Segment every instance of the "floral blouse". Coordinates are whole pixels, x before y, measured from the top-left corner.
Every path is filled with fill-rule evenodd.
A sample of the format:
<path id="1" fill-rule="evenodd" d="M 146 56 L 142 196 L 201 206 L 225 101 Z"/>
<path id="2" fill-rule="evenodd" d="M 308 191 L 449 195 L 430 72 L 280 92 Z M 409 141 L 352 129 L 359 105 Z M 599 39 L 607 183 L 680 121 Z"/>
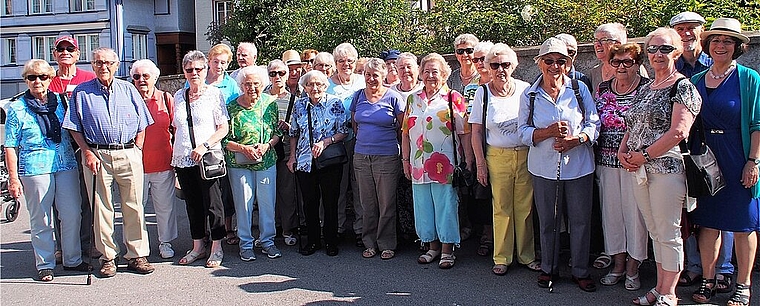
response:
<path id="1" fill-rule="evenodd" d="M 627 128 L 624 120 L 625 114 L 631 106 L 634 97 L 642 88 L 651 81 L 647 78 L 642 77 L 636 88 L 628 94 L 624 95 L 617 94 L 611 87 L 613 80 L 610 80 L 600 83 L 599 88 L 595 94 L 594 98 L 601 123 L 600 129 L 600 133 L 595 146 L 595 157 L 597 165 L 615 168 L 620 168 L 622 167 L 617 157 L 617 153 Z"/>
<path id="2" fill-rule="evenodd" d="M 276 100 L 273 96 L 266 94 L 262 94 L 258 101 L 249 109 L 244 108 L 237 103 L 237 100 L 230 102 L 227 107 L 230 119 L 229 128 L 229 132 L 222 143 L 225 148 L 228 141 L 233 141 L 240 144 L 247 145 L 259 144 L 269 142 L 275 135 L 280 137 L 281 133 L 278 127 L 279 118 Z M 227 163 L 229 167 L 240 168 L 256 171 L 265 170 L 275 165 L 277 160 L 277 156 L 273 146 L 264 154 L 262 162 L 256 164 L 238 165 L 235 162 L 235 152 L 227 150 L 225 154 Z"/>
<path id="3" fill-rule="evenodd" d="M 417 184 L 435 183 L 444 184 L 451 184 L 454 170 L 454 156 L 455 152 L 452 141 L 452 129 L 449 110 L 449 92 L 451 91 L 452 106 L 455 116 L 456 130 L 457 134 L 465 134 L 470 133 L 470 126 L 467 122 L 466 113 L 467 104 L 462 95 L 444 85 L 437 94 L 428 98 L 424 89 L 410 95 L 402 129 L 410 139 L 410 160 L 412 176 L 412 183 Z M 457 140 L 457 144 L 461 149 L 461 141 Z M 458 161 L 463 162 L 461 154 Z"/>
<path id="4" fill-rule="evenodd" d="M 627 144 L 630 150 L 639 150 L 649 146 L 660 138 L 670 129 L 671 123 L 673 103 L 681 103 L 695 116 L 699 113 L 702 101 L 697 89 L 687 80 L 679 80 L 670 87 L 653 90 L 648 86 L 643 86 L 633 100 L 632 104 L 625 117 L 625 123 L 628 127 L 628 139 Z M 684 166 L 678 145 L 676 145 L 666 153 L 645 164 L 645 168 L 648 173 L 668 174 L 677 173 L 684 173 Z M 669 98 L 672 86 L 676 86 L 677 83 L 678 88 L 671 102 Z"/>
<path id="5" fill-rule="evenodd" d="M 296 154 L 296 164 L 295 169 L 298 171 L 311 172 L 312 157 L 311 150 L 311 144 L 309 138 L 310 134 L 308 122 L 308 112 L 311 112 L 313 132 L 312 138 L 312 142 L 316 143 L 325 138 L 330 137 L 338 133 L 347 134 L 349 130 L 347 123 L 347 118 L 343 103 L 339 98 L 328 94 L 324 97 L 315 106 L 310 102 L 310 98 L 306 97 L 296 100 L 294 105 L 289 133 L 290 137 L 297 137 Z"/>

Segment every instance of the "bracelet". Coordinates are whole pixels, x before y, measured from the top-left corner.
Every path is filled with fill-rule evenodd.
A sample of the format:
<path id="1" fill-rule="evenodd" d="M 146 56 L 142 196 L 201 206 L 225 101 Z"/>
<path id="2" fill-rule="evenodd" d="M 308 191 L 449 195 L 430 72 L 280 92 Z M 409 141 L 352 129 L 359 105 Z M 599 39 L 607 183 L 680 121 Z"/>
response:
<path id="1" fill-rule="evenodd" d="M 652 160 L 646 149 L 642 149 L 642 154 L 647 162 L 651 162 Z"/>
<path id="2" fill-rule="evenodd" d="M 336 141 L 334 137 L 335 136 L 331 136 L 330 138 L 331 142 L 331 144 L 335 143 Z"/>
<path id="3" fill-rule="evenodd" d="M 407 162 L 411 160 L 408 158 L 402 158 L 401 160 Z"/>

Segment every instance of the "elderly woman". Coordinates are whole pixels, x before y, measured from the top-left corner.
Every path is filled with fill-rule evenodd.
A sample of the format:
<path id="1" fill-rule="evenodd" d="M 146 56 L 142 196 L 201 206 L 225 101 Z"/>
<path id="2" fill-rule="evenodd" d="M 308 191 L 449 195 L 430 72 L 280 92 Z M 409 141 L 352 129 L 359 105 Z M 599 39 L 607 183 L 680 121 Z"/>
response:
<path id="1" fill-rule="evenodd" d="M 453 44 L 456 58 L 459 63 L 460 67 L 452 71 L 452 76 L 446 81 L 449 88 L 462 92 L 464 92 L 465 86 L 476 81 L 479 75 L 477 67 L 473 60 L 474 48 L 479 42 L 478 38 L 471 34 L 462 34 L 456 37 Z"/>
<path id="2" fill-rule="evenodd" d="M 325 52 L 319 52 L 313 59 L 313 70 L 317 70 L 329 77 L 335 72 L 335 60 L 332 54 Z"/>
<path id="3" fill-rule="evenodd" d="M 175 169 L 179 183 L 185 195 L 185 200 L 193 247 L 179 262 L 180 265 L 187 265 L 206 255 L 206 249 L 203 240 L 206 234 L 207 222 L 210 229 L 211 247 L 206 267 L 220 267 L 223 257 L 221 239 L 225 237 L 224 210 L 221 195 L 219 179 L 205 180 L 201 177 L 199 163 L 203 155 L 211 149 L 221 149 L 220 141 L 228 134 L 228 117 L 225 100 L 221 90 L 204 82 L 207 72 L 207 60 L 202 52 L 195 50 L 187 53 L 184 57 L 182 63 L 184 74 L 189 83 L 189 88 L 178 90 L 174 96 L 175 106 L 172 124 L 175 128 L 175 138 L 171 164 Z M 192 120 L 193 130 L 191 131 L 188 123 Z"/>
<path id="4" fill-rule="evenodd" d="M 540 263 L 536 261 L 534 244 L 532 206 L 533 197 L 532 180 L 527 168 L 528 147 L 520 139 L 517 127 L 520 94 L 530 85 L 511 76 L 518 64 L 516 53 L 506 44 L 498 43 L 486 52 L 483 61 L 488 68 L 488 83 L 478 88 L 472 106 L 472 111 L 469 121 L 472 125 L 472 139 L 473 149 L 476 160 L 478 182 L 486 187 L 490 180 L 493 197 L 492 204 L 493 217 L 492 237 L 494 248 L 492 272 L 497 275 L 505 275 L 509 266 L 513 261 L 513 249 L 517 248 L 517 261 L 533 270 L 540 270 Z"/>
<path id="5" fill-rule="evenodd" d="M 301 79 L 300 84 L 306 91 L 307 97 L 298 99 L 295 103 L 289 131 L 290 137 L 290 154 L 288 166 L 291 172 L 296 174 L 304 203 L 306 214 L 306 220 L 308 231 L 308 242 L 302 254 L 306 256 L 311 255 L 321 248 L 320 237 L 322 232 L 326 245 L 326 253 L 329 257 L 338 255 L 338 219 L 337 204 L 340 191 L 340 185 L 336 183 L 342 179 L 344 165 L 340 163 L 333 164 L 318 168 L 315 162 L 325 150 L 331 146 L 343 146 L 342 142 L 348 133 L 347 118 L 342 101 L 333 96 L 326 94 L 328 79 L 321 71 L 313 70 L 304 75 Z M 320 204 L 324 205 L 324 224 L 320 232 Z"/>
<path id="6" fill-rule="evenodd" d="M 8 190 L 13 198 L 19 199 L 23 193 L 30 218 L 30 232 L 37 272 L 38 280 L 46 282 L 52 281 L 54 277 L 53 270 L 56 264 L 52 208 L 55 202 L 61 224 L 61 240 L 64 270 L 88 271 L 91 267 L 82 261 L 79 232 L 81 216 L 78 169 L 69 133 L 62 133 L 61 125 L 65 111 L 65 97 L 49 90 L 50 83 L 56 72 L 45 60 L 33 59 L 24 64 L 22 75 L 29 89 L 21 96 L 8 104 L 5 128 L 5 162 L 8 172 Z"/>
<path id="7" fill-rule="evenodd" d="M 593 91 L 596 92 L 600 83 L 611 79 L 616 75 L 615 68 L 609 65 L 610 51 L 613 46 L 627 43 L 627 31 L 624 25 L 617 23 L 607 23 L 598 26 L 594 33 L 594 52 L 600 63 L 593 67 L 588 75 L 592 82 Z"/>
<path id="8" fill-rule="evenodd" d="M 599 281 L 604 285 L 615 285 L 625 278 L 625 289 L 634 291 L 640 288 L 638 267 L 647 256 L 647 234 L 645 225 L 632 193 L 633 177 L 621 165 L 617 157 L 617 152 L 626 131 L 626 126 L 623 119 L 626 111 L 630 108 L 634 96 L 649 83 L 649 78 L 641 77 L 638 73 L 643 57 L 642 49 L 634 42 L 620 45 L 614 45 L 609 52 L 609 64 L 617 70 L 615 76 L 610 80 L 600 83 L 599 89 L 595 94 L 596 108 L 601 119 L 600 134 L 595 147 L 596 175 L 598 180 L 604 231 L 605 253 L 612 256 L 614 267 Z"/>
<path id="9" fill-rule="evenodd" d="M 540 46 L 539 55 L 534 58 L 543 76 L 520 95 L 520 107 L 518 119 L 521 142 L 531 147 L 528 154 L 528 170 L 532 175 L 536 209 L 538 215 L 542 256 L 541 273 L 537 280 L 540 287 L 549 287 L 559 276 L 559 232 L 560 218 L 566 215 L 570 241 L 572 277 L 582 290 L 590 292 L 597 290 L 595 283 L 591 278 L 588 265 L 590 237 L 589 221 L 591 210 L 594 165 L 592 143 L 598 136 L 599 119 L 592 97 L 584 83 L 569 78 L 566 74 L 566 66 L 569 62 L 566 44 L 557 38 L 549 38 Z"/>
<path id="10" fill-rule="evenodd" d="M 475 47 L 473 52 L 472 61 L 475 65 L 478 72 L 478 76 L 476 80 L 473 80 L 478 84 L 471 83 L 467 85 L 479 86 L 490 82 L 490 71 L 488 68 L 488 64 L 485 60 L 488 53 L 494 45 L 494 43 L 487 41 L 480 41 Z"/>
<path id="11" fill-rule="evenodd" d="M 134 83 L 146 104 L 154 123 L 146 128 L 143 150 L 144 184 L 144 205 L 146 205 L 150 194 L 156 217 L 160 256 L 165 259 L 174 257 L 174 251 L 170 242 L 177 238 L 178 234 L 177 229 L 176 211 L 174 207 L 175 179 L 175 173 L 171 165 L 172 153 L 172 131 L 170 127 L 173 117 L 174 102 L 173 97 L 168 93 L 155 88 L 161 70 L 150 60 L 144 59 L 134 62 L 130 72 Z"/>
<path id="12" fill-rule="evenodd" d="M 442 56 L 436 53 L 430 53 L 422 59 L 420 72 L 424 85 L 423 89 L 411 95 L 405 112 L 402 130 L 402 162 L 405 176 L 413 182 L 412 190 L 414 201 L 415 225 L 418 235 L 423 243 L 430 243 L 430 249 L 418 258 L 420 264 L 432 263 L 440 254 L 439 268 L 446 269 L 453 267 L 455 262 L 453 251 L 455 245 L 460 243 L 458 212 L 458 198 L 452 182 L 459 147 L 455 148 L 454 142 L 464 146 L 461 140 L 454 139 L 470 133 L 469 126 L 466 122 L 466 102 L 460 93 L 446 87 L 446 81 L 451 73 L 451 69 Z"/>
<path id="13" fill-rule="evenodd" d="M 226 149 L 226 157 L 235 206 L 240 244 L 240 258 L 244 261 L 256 260 L 253 249 L 254 239 L 251 233 L 254 201 L 258 202 L 258 225 L 260 233 L 259 241 L 263 252 L 271 259 L 282 257 L 281 253 L 276 247 L 273 240 L 276 233 L 275 223 L 276 167 L 277 157 L 274 146 L 280 139 L 278 108 L 275 97 L 261 93 L 268 82 L 264 68 L 251 66 L 242 69 L 238 74 L 237 83 L 244 90 L 242 95 L 226 107 L 230 118 L 228 135 L 222 143 Z"/>
<path id="14" fill-rule="evenodd" d="M 683 269 L 684 254 L 680 228 L 681 215 L 686 199 L 686 185 L 683 160 L 677 144 L 687 136 L 692 123 L 701 106 L 701 100 L 695 87 L 687 81 L 678 81 L 684 77 L 675 69 L 675 61 L 682 51 L 682 42 L 676 31 L 668 28 L 659 28 L 647 35 L 645 43 L 649 61 L 655 73 L 652 82 L 641 88 L 634 98 L 625 116 L 625 123 L 628 129 L 622 140 L 618 153 L 618 158 L 623 168 L 636 174 L 633 180 L 633 195 L 644 219 L 649 234 L 652 239 L 657 269 L 657 284 L 649 292 L 633 301 L 636 305 L 677 305 L 675 288 L 678 281 L 678 276 Z"/>
<path id="15" fill-rule="evenodd" d="M 404 52 L 399 55 L 396 63 L 399 74 L 399 82 L 389 88 L 395 91 L 401 95 L 405 105 L 408 98 L 412 93 L 417 91 L 422 88 L 423 84 L 419 80 L 419 67 L 417 63 L 417 57 L 413 54 L 408 52 Z"/>
<path id="16" fill-rule="evenodd" d="M 305 49 L 300 55 L 301 60 L 304 64 L 303 67 L 304 73 L 312 70 L 314 65 L 314 62 L 315 58 L 319 52 L 317 50 L 313 49 Z"/>
<path id="17" fill-rule="evenodd" d="M 760 159 L 760 78 L 756 71 L 736 63 L 735 59 L 743 53 L 750 39 L 741 33 L 741 25 L 738 20 L 730 18 L 719 18 L 713 22 L 710 30 L 701 34 L 703 46 L 714 62 L 710 69 L 691 78 L 704 102 L 700 114 L 705 133 L 705 142 L 714 153 L 727 185 L 714 196 L 701 197 L 697 199 L 698 205 L 692 216 L 695 223 L 700 226 L 699 245 L 704 272 L 701 286 L 691 298 L 697 303 L 709 303 L 717 288 L 715 280 L 715 267 L 721 244 L 721 230 L 734 232 L 735 257 L 738 264 L 736 289 L 726 305 L 750 305 L 751 272 L 757 247 L 757 232 L 760 228 L 760 191 L 758 187 L 758 166 Z"/>
<path id="18" fill-rule="evenodd" d="M 374 257 L 382 249 L 381 259 L 394 258 L 397 240 L 396 235 L 396 188 L 401 171 L 400 166 L 398 137 L 405 107 L 401 95 L 382 85 L 388 70 L 384 61 L 378 58 L 370 58 L 365 66 L 364 76 L 367 88 L 359 91 L 350 106 L 353 127 L 356 137 L 356 142 L 353 165 L 361 202 L 353 205 L 362 205 L 363 211 L 362 242 L 366 248 L 362 254 L 364 258 Z"/>

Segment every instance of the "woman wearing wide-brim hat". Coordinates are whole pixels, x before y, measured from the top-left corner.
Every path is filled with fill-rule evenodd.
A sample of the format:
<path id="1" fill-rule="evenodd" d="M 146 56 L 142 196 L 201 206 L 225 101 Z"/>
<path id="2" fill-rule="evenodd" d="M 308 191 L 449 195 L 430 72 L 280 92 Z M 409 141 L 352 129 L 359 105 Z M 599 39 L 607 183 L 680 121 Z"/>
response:
<path id="1" fill-rule="evenodd" d="M 717 18 L 709 29 L 701 34 L 703 49 L 715 61 L 707 71 L 694 75 L 692 79 L 703 100 L 700 115 L 704 124 L 706 143 L 714 153 L 727 185 L 714 196 L 701 197 L 697 199 L 698 206 L 692 214 L 694 223 L 700 225 L 699 242 L 704 277 L 700 288 L 691 296 L 695 302 L 707 304 L 717 289 L 715 281 L 715 266 L 721 241 L 721 231 L 734 231 L 735 255 L 738 264 L 736 289 L 726 305 L 749 305 L 751 271 L 757 247 L 757 232 L 760 228 L 760 190 L 758 183 L 760 156 L 760 75 L 755 71 L 739 64 L 735 61 L 744 51 L 749 38 L 741 33 L 741 22 L 731 18 Z"/>

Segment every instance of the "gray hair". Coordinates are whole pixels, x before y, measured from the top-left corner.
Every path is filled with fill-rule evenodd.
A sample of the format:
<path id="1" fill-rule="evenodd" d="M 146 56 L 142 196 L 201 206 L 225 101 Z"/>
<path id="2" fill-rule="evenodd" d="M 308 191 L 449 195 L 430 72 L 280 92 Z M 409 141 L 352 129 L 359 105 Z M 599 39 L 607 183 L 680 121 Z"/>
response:
<path id="1" fill-rule="evenodd" d="M 669 37 L 671 41 L 672 46 L 676 48 L 677 52 L 683 53 L 683 43 L 680 36 L 676 30 L 672 28 L 663 27 L 660 27 L 646 35 L 644 47 L 648 47 L 651 39 L 656 36 Z"/>
<path id="2" fill-rule="evenodd" d="M 387 76 L 387 67 L 384 60 L 383 60 L 379 58 L 369 58 L 366 63 L 364 67 L 364 71 L 371 70 L 369 69 L 375 70 L 379 72 L 383 79 Z"/>
<path id="3" fill-rule="evenodd" d="M 334 69 L 335 65 L 335 60 L 332 54 L 331 54 L 327 52 L 320 52 L 315 56 L 314 60 L 313 65 L 316 65 L 318 63 L 325 63 L 330 64 Z"/>
<path id="4" fill-rule="evenodd" d="M 606 23 L 598 26 L 594 33 L 607 33 L 613 38 L 617 40 L 622 44 L 627 43 L 627 31 L 625 26 L 619 23 Z"/>
<path id="5" fill-rule="evenodd" d="M 271 61 L 270 61 L 267 66 L 267 71 L 272 71 L 276 68 L 281 67 L 286 69 L 287 71 L 287 67 L 283 61 L 279 59 L 275 59 Z"/>
<path id="6" fill-rule="evenodd" d="M 486 64 L 490 62 L 493 58 L 501 55 L 505 55 L 509 58 L 509 62 L 513 64 L 511 65 L 515 68 L 518 64 L 518 60 L 517 55 L 507 44 L 501 43 L 497 43 L 488 51 L 485 57 Z"/>
<path id="7" fill-rule="evenodd" d="M 254 43 L 248 42 L 242 42 L 238 44 L 237 49 L 236 51 L 242 49 L 248 49 L 252 51 L 252 55 L 255 57 L 257 57 L 257 52 L 258 54 L 257 48 Z"/>
<path id="8" fill-rule="evenodd" d="M 486 53 L 493 48 L 494 45 L 495 44 L 490 41 L 480 41 L 474 48 L 474 53 L 477 53 L 481 52 Z"/>
<path id="9" fill-rule="evenodd" d="M 112 55 L 115 60 L 115 61 L 120 62 L 119 56 L 118 55 L 114 49 L 106 47 L 100 47 L 92 51 L 92 58 L 95 58 L 97 54 L 104 53 Z"/>
<path id="10" fill-rule="evenodd" d="M 342 43 L 335 47 L 333 54 L 334 60 L 336 60 L 349 57 L 356 59 L 358 58 L 358 53 L 355 47 L 351 44 L 346 42 L 347 43 Z"/>
<path id="11" fill-rule="evenodd" d="M 452 70 L 450 66 L 446 61 L 440 54 L 436 53 L 431 53 L 423 57 L 419 66 L 419 75 L 423 75 L 423 70 L 425 66 L 428 62 L 433 61 L 437 62 L 442 66 L 443 79 L 446 80 L 450 75 Z"/>
<path id="12" fill-rule="evenodd" d="M 202 61 L 206 67 L 208 63 L 208 62 L 207 58 L 203 52 L 196 50 L 192 50 L 187 53 L 183 58 L 182 62 L 182 66 L 184 67 L 189 64 L 196 61 Z"/>
<path id="13" fill-rule="evenodd" d="M 577 45 L 577 41 L 574 36 L 564 33 L 562 33 L 555 36 L 555 38 L 562 40 L 567 46 L 568 48 L 572 48 L 573 50 L 577 50 L 578 46 Z"/>
<path id="14" fill-rule="evenodd" d="M 267 70 L 260 66 L 255 66 L 251 65 L 241 69 L 238 73 L 236 77 L 236 81 L 239 87 L 239 88 L 243 88 L 243 84 L 248 76 L 254 75 L 258 77 L 260 81 L 263 88 L 270 84 L 269 78 L 268 77 Z"/>
<path id="15" fill-rule="evenodd" d="M 299 80 L 299 84 L 302 88 L 306 86 L 306 83 L 310 80 L 314 78 L 316 78 L 320 81 L 322 81 L 326 86 L 329 82 L 329 81 L 326 75 L 320 71 L 319 70 L 315 70 L 313 69 L 302 76 Z"/>
<path id="16" fill-rule="evenodd" d="M 399 62 L 403 59 L 409 60 L 415 64 L 413 65 L 417 65 L 418 60 L 416 56 L 412 53 L 408 52 L 404 52 L 400 54 L 399 55 L 397 61 L 398 62 Z"/>
<path id="17" fill-rule="evenodd" d="M 479 43 L 479 39 L 475 36 L 472 34 L 462 34 L 458 36 L 457 36 L 454 41 L 454 47 L 461 44 L 470 44 L 474 46 L 478 44 Z"/>
<path id="18" fill-rule="evenodd" d="M 130 72 L 130 74 L 136 74 L 136 71 L 141 68 L 146 68 L 148 69 L 151 76 L 156 77 L 160 76 L 160 70 L 151 59 L 141 59 L 136 61 L 132 64 L 132 66 Z"/>

